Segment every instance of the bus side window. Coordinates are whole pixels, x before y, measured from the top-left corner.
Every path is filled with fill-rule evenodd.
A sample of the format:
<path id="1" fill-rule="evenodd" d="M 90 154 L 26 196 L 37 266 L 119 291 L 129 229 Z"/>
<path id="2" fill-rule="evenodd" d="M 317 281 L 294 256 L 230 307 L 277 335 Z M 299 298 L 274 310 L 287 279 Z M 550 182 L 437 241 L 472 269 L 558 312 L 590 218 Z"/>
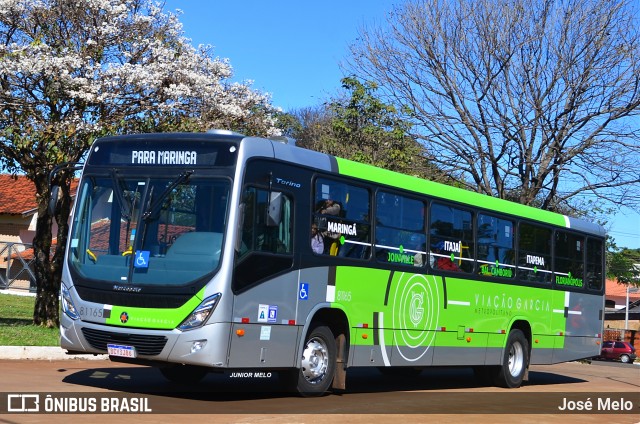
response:
<path id="1" fill-rule="evenodd" d="M 550 283 L 552 279 L 551 262 L 551 253 L 552 231 L 548 228 L 521 222 L 519 226 L 518 241 L 518 277 L 522 280 L 531 282 Z"/>
<path id="2" fill-rule="evenodd" d="M 514 232 L 514 223 L 511 221 L 484 214 L 479 214 L 477 221 L 477 236 L 478 246 L 477 250 L 478 274 L 485 276 L 491 276 L 507 278 L 511 278 L 515 276 L 515 255 Z"/>
<path id="3" fill-rule="evenodd" d="M 242 201 L 238 206 L 240 214 L 236 236 L 236 254 L 232 288 L 237 293 L 243 291 L 276 274 L 290 269 L 293 265 L 293 229 L 292 225 L 293 213 L 293 202 L 291 197 L 284 193 L 255 187 L 246 187 L 242 197 Z"/>
<path id="4" fill-rule="evenodd" d="M 586 276 L 587 288 L 593 290 L 598 291 L 602 290 L 603 262 L 603 243 L 599 240 L 589 238 L 587 241 L 587 251 Z"/>
<path id="5" fill-rule="evenodd" d="M 280 192 L 270 192 L 266 190 L 248 187 L 243 196 L 243 202 L 239 207 L 242 212 L 238 240 L 236 247 L 241 256 L 252 251 L 260 251 L 274 253 L 291 253 L 292 249 L 291 221 L 292 215 L 292 203 L 289 197 Z"/>
<path id="6" fill-rule="evenodd" d="M 370 245 L 371 241 L 369 215 L 369 191 L 365 188 L 356 186 L 339 181 L 322 178 L 318 178 L 315 183 L 315 189 L 314 193 L 315 205 L 311 220 L 317 227 L 323 239 L 323 254 L 327 255 L 363 259 L 369 259 L 371 250 Z"/>
<path id="7" fill-rule="evenodd" d="M 426 236 L 424 226 L 424 203 L 417 199 L 388 192 L 380 191 L 376 194 L 376 208 L 375 213 L 376 221 L 376 259 L 380 262 L 392 263 L 396 265 L 416 267 L 422 267 L 426 260 Z"/>
<path id="8" fill-rule="evenodd" d="M 555 263 L 554 267 L 555 275 L 555 284 L 561 286 L 568 286 L 574 288 L 584 288 L 584 265 L 585 243 L 584 237 L 565 231 L 555 231 L 555 247 L 554 254 Z"/>
<path id="9" fill-rule="evenodd" d="M 452 271 L 472 272 L 474 268 L 475 248 L 473 233 L 473 212 L 434 202 L 431 207 L 430 224 L 430 248 L 435 261 L 436 269 Z"/>

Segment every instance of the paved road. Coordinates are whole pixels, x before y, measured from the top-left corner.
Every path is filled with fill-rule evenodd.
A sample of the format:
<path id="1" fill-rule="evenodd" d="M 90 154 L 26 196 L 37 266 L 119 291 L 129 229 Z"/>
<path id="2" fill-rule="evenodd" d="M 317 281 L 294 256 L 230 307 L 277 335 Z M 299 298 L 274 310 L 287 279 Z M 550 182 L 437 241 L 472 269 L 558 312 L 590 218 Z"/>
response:
<path id="1" fill-rule="evenodd" d="M 557 422 L 640 423 L 640 366 L 596 362 L 592 364 L 574 363 L 532 367 L 529 382 L 519 389 L 511 390 L 480 386 L 475 381 L 470 370 L 462 368 L 428 369 L 417 377 L 403 378 L 383 377 L 374 369 L 349 370 L 346 393 L 310 399 L 301 398 L 276 391 L 278 380 L 276 374 L 255 376 L 210 374 L 201 384 L 191 387 L 173 385 L 165 381 L 158 371 L 152 368 L 102 361 L 71 360 L 0 360 L 0 412 L 6 412 L 9 394 L 37 393 L 42 405 L 47 394 L 56 399 L 59 410 L 68 411 L 70 399 L 83 399 L 75 402 L 94 402 L 100 412 L 101 402 L 111 402 L 111 410 L 126 410 L 118 415 L 94 414 L 89 418 L 92 423 L 134 423 L 184 422 L 202 419 L 194 413 L 217 414 L 208 418 L 217 423 L 236 422 L 353 422 L 358 423 L 459 422 L 470 421 L 481 423 L 519 422 L 528 423 Z M 0 415 L 0 423 L 67 422 L 71 419 L 87 419 L 88 415 L 12 414 Z M 615 414 L 610 409 L 605 415 L 563 414 L 558 410 L 567 398 L 570 406 L 588 406 L 587 400 L 592 401 L 594 410 L 601 406 L 612 409 L 623 399 L 621 406 L 632 405 L 633 414 Z M 127 414 L 126 409 L 150 409 L 154 413 Z"/>

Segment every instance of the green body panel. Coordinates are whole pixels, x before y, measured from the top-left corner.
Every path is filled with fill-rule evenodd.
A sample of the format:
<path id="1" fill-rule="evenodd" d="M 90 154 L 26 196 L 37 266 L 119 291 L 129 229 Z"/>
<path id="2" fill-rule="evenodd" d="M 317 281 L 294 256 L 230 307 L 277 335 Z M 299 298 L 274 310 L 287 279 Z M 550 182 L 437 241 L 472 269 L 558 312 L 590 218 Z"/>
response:
<path id="1" fill-rule="evenodd" d="M 563 215 L 523 205 L 438 183 L 398 173 L 364 164 L 343 159 L 336 158 L 340 174 L 400 188 L 443 199 L 453 200 L 467 205 L 508 213 L 515 216 L 525 216 L 530 219 L 562 227 L 566 227 L 565 219 Z"/>
<path id="2" fill-rule="evenodd" d="M 165 309 L 156 308 L 124 307 L 115 305 L 112 307 L 110 317 L 105 319 L 106 324 L 117 326 L 154 329 L 174 329 L 202 302 L 204 289 L 195 295 L 188 301 L 179 308 Z M 126 320 L 122 319 L 124 314 L 126 314 Z"/>
<path id="3" fill-rule="evenodd" d="M 520 320 L 528 322 L 536 342 L 532 348 L 554 348 L 562 347 L 567 319 L 564 314 L 564 292 L 543 288 L 527 287 L 456 278 L 429 275 L 355 267 L 337 267 L 336 272 L 336 299 L 332 305 L 345 311 L 352 327 L 360 327 L 359 331 L 351 331 L 351 345 L 374 345 L 374 331 L 382 335 L 386 344 L 394 344 L 402 346 L 476 347 L 502 347 L 513 322 Z"/>

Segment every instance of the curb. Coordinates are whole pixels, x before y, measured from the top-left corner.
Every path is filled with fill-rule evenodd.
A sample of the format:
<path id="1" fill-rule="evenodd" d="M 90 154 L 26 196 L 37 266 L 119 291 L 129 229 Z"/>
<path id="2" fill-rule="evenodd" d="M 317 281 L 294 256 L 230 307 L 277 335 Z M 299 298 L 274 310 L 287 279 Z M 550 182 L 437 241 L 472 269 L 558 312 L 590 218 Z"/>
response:
<path id="1" fill-rule="evenodd" d="M 93 354 L 87 354 L 73 355 L 67 354 L 67 351 L 58 346 L 0 346 L 0 359 L 7 360 L 47 360 L 51 361 L 58 360 L 104 360 L 108 359 L 108 355 L 104 354 L 95 355 Z"/>

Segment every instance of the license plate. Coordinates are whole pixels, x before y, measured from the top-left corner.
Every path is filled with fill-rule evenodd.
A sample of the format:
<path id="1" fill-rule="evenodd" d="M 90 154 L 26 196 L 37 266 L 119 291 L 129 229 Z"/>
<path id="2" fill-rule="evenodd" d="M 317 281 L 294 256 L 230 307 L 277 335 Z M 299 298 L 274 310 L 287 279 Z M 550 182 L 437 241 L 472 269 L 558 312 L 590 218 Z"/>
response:
<path id="1" fill-rule="evenodd" d="M 107 344 L 108 355 L 113 356 L 131 358 L 136 358 L 137 356 L 135 347 L 131 346 L 111 344 Z"/>

